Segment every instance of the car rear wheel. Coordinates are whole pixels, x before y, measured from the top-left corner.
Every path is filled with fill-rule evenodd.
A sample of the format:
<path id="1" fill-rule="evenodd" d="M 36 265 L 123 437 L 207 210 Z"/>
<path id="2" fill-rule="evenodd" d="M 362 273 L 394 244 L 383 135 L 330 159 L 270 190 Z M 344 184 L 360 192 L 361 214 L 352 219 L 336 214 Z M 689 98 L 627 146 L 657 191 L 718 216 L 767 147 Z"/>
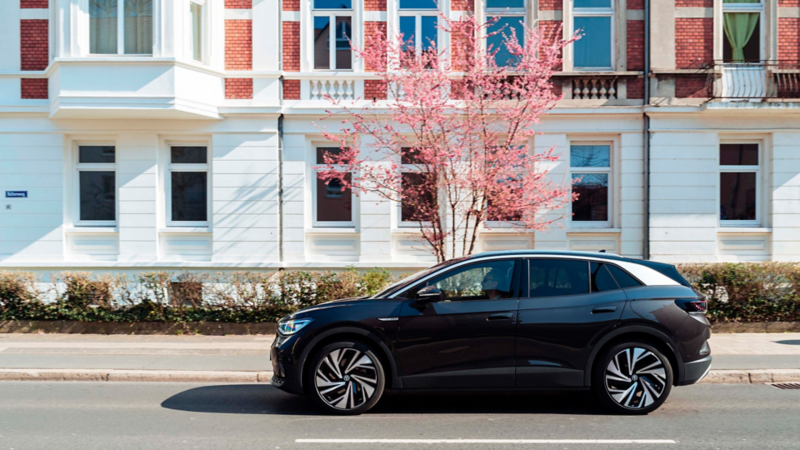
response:
<path id="1" fill-rule="evenodd" d="M 647 414 L 659 408 L 667 398 L 673 384 L 672 368 L 668 358 L 654 346 L 644 342 L 632 341 L 617 344 L 602 353 L 594 365 L 592 385 L 596 394 L 605 406 L 616 413 L 625 414 Z"/>
<path id="2" fill-rule="evenodd" d="M 383 393 L 385 385 L 385 376 L 381 362 L 370 347 L 359 342 L 344 340 L 326 345 L 316 353 L 312 361 L 308 382 L 314 399 L 326 411 L 334 414 L 351 415 L 364 413 L 373 407 L 379 400 Z"/>

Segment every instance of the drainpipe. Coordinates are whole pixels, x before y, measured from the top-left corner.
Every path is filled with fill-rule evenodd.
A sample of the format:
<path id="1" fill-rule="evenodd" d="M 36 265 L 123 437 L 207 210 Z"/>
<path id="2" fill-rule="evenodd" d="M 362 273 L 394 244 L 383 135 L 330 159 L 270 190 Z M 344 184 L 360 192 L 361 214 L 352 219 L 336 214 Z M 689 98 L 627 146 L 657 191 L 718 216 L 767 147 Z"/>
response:
<path id="1" fill-rule="evenodd" d="M 644 186 L 644 233 L 643 240 L 644 242 L 643 255 L 644 260 L 650 259 L 650 171 L 650 118 L 647 113 L 646 109 L 650 102 L 650 26 L 651 22 L 650 13 L 650 0 L 645 0 L 644 7 L 645 7 L 644 14 L 645 23 L 644 30 L 645 35 L 644 56 L 644 89 L 643 112 L 643 130 Z"/>
<path id="2" fill-rule="evenodd" d="M 278 202 L 277 208 L 278 220 L 278 240 L 279 262 L 281 266 L 284 262 L 284 214 L 283 201 L 284 197 L 282 176 L 283 162 L 284 138 L 284 130 L 283 125 L 284 121 L 283 106 L 283 75 L 281 74 L 279 78 L 279 103 L 281 112 L 278 118 L 277 129 L 278 127 L 278 146 L 277 151 L 278 155 L 277 178 Z M 282 15 L 282 0 L 278 0 L 278 19 L 279 17 L 278 48 L 279 67 L 282 72 L 283 66 L 282 54 L 283 50 L 282 33 L 283 26 Z"/>

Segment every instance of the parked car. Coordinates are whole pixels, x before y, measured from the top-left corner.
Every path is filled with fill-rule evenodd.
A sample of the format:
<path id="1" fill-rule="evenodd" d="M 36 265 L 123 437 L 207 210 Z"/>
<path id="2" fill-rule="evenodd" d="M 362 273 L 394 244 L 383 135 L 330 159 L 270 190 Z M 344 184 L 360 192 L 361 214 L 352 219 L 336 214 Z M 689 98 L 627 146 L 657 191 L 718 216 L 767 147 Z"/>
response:
<path id="1" fill-rule="evenodd" d="M 646 414 L 663 405 L 673 387 L 696 383 L 709 372 L 712 360 L 709 346 L 710 326 L 705 316 L 707 303 L 671 265 L 600 253 L 512 251 L 487 253 L 451 260 L 414 274 L 371 297 L 333 301 L 302 310 L 280 320 L 271 353 L 274 386 L 291 393 L 311 395 L 323 409 L 336 414 L 360 414 L 372 408 L 386 391 L 592 389 L 607 408 L 621 414 Z"/>

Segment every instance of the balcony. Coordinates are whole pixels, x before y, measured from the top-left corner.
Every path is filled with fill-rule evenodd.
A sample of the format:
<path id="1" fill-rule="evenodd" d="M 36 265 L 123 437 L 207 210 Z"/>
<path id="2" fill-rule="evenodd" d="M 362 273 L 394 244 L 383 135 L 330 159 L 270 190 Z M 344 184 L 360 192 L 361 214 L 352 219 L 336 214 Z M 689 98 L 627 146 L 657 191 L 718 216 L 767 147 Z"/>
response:
<path id="1" fill-rule="evenodd" d="M 706 89 L 709 99 L 722 101 L 744 101 L 755 102 L 778 101 L 795 101 L 800 100 L 800 61 L 761 61 L 755 62 L 732 63 L 728 62 L 716 62 L 708 71 Z"/>

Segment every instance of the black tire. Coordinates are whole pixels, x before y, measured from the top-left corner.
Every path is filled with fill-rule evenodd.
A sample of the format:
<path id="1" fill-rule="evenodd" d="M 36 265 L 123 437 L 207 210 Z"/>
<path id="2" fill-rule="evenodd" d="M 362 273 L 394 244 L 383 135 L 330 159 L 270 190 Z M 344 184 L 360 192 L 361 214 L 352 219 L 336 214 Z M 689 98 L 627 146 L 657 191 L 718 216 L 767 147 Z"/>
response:
<path id="1" fill-rule="evenodd" d="M 382 364 L 372 348 L 358 341 L 342 340 L 324 346 L 313 356 L 306 381 L 311 395 L 322 409 L 329 413 L 341 415 L 354 415 L 361 414 L 369 410 L 380 400 L 385 388 L 385 374 Z"/>
<path id="2" fill-rule="evenodd" d="M 634 340 L 619 343 L 609 348 L 598 356 L 593 367 L 592 384 L 594 392 L 604 406 L 614 413 L 632 415 L 645 415 L 657 409 L 665 402 L 671 391 L 673 383 L 673 371 L 669 359 L 657 348 L 646 342 Z"/>

